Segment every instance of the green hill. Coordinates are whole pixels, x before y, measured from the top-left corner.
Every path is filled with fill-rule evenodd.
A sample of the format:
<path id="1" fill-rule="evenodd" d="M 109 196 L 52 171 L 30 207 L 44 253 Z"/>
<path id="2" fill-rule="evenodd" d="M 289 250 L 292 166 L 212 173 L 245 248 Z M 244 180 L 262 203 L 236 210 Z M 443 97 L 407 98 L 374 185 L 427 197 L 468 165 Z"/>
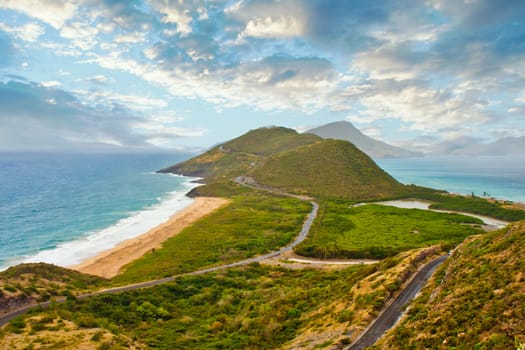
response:
<path id="1" fill-rule="evenodd" d="M 66 296 L 87 291 L 91 289 L 99 289 L 109 281 L 99 277 L 85 274 L 76 271 L 45 263 L 31 263 L 29 264 L 22 264 L 8 268 L 7 270 L 0 272 L 0 313 L 10 310 L 34 301 L 46 301 L 52 298 L 60 296 Z"/>
<path id="2" fill-rule="evenodd" d="M 359 200 L 391 197 L 409 194 L 408 187 L 402 185 L 381 169 L 365 154 L 347 141 L 324 140 L 314 135 L 299 134 L 294 130 L 281 127 L 271 127 L 253 130 L 187 161 L 159 171 L 202 177 L 207 184 L 228 182 L 240 175 L 253 176 L 259 183 L 282 189 L 289 192 L 308 195 L 320 198 L 341 198 Z"/>
<path id="3" fill-rule="evenodd" d="M 390 197 L 396 196 L 406 192 L 406 187 L 398 182 L 379 167 L 366 155 L 349 142 L 336 140 L 324 140 L 289 151 L 276 154 L 269 157 L 263 164 L 252 171 L 252 175 L 258 182 L 282 189 L 288 192 L 312 195 L 319 198 L 348 198 L 357 200 Z"/>
<path id="4" fill-rule="evenodd" d="M 525 221 L 520 221 L 501 230 L 466 240 L 443 266 L 438 270 L 411 307 L 406 318 L 383 338 L 375 348 L 388 349 L 423 349 L 427 348 L 468 349 L 523 349 L 525 345 L 525 259 Z"/>
<path id="5" fill-rule="evenodd" d="M 237 138 L 227 142 L 189 160 L 161 170 L 158 172 L 179 174 L 190 176 L 203 177 L 207 183 L 228 180 L 236 176 L 245 174 L 253 168 L 265 156 L 278 152 L 291 149 L 320 140 L 318 136 L 298 134 L 295 130 L 279 127 L 272 127 L 253 130 Z"/>
<path id="6" fill-rule="evenodd" d="M 223 149 L 234 152 L 243 152 L 258 155 L 269 155 L 284 151 L 286 151 L 318 141 L 322 139 L 317 136 L 309 134 L 298 134 L 295 130 L 282 127 L 266 127 L 253 130 L 237 138 L 223 144 Z"/>

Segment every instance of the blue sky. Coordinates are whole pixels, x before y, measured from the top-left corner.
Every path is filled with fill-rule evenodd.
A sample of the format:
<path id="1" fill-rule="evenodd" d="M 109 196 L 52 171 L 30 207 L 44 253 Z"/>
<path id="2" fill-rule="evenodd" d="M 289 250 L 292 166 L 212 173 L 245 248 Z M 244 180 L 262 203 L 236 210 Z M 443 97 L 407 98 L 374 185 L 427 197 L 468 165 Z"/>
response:
<path id="1" fill-rule="evenodd" d="M 169 148 L 185 150 L 209 146 L 261 126 L 282 125 L 302 130 L 337 120 L 348 120 L 369 135 L 410 149 L 428 151 L 447 145 L 463 145 L 525 135 L 525 1 L 521 0 L 398 0 L 236 0 L 232 1 L 138 0 L 117 1 L 113 0 L 0 0 L 0 150 L 94 150 L 115 147 L 125 149 Z"/>

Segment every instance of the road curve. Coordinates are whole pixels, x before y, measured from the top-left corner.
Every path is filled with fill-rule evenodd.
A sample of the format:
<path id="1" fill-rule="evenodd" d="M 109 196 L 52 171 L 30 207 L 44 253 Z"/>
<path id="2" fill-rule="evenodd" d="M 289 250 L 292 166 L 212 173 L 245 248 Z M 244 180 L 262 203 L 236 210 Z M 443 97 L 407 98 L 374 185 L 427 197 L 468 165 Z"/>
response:
<path id="1" fill-rule="evenodd" d="M 401 315 L 403 307 L 414 298 L 438 266 L 445 261 L 448 256 L 444 255 L 431 261 L 418 271 L 400 294 L 389 303 L 385 307 L 379 315 L 347 349 L 350 350 L 360 350 L 373 345 L 382 335 L 394 325 Z"/>
<path id="2" fill-rule="evenodd" d="M 195 271 L 170 277 L 144 282 L 117 287 L 84 294 L 76 296 L 77 299 L 84 299 L 93 296 L 129 291 L 158 285 L 171 282 L 182 276 L 198 275 L 239 266 L 246 265 L 277 256 L 292 249 L 303 241 L 307 236 L 310 230 L 311 226 L 317 215 L 319 206 L 316 202 L 310 201 L 312 208 L 306 219 L 298 236 L 294 241 L 278 250 L 262 255 L 236 262 Z M 64 303 L 67 299 L 64 297 L 41 303 L 32 304 L 24 306 L 4 315 L 0 316 L 0 327 L 4 325 L 17 316 L 21 315 L 34 308 L 41 307 L 46 308 L 54 304 Z M 279 193 L 292 197 L 306 200 L 306 198 L 284 193 Z M 264 188 L 258 188 L 265 190 Z"/>

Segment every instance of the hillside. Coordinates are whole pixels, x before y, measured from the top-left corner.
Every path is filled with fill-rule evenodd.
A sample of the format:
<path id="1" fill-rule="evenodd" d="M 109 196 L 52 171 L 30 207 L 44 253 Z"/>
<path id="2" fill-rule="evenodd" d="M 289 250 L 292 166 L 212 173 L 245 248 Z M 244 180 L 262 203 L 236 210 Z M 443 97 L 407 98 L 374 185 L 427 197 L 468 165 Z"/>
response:
<path id="1" fill-rule="evenodd" d="M 395 349 L 449 348 L 466 349 L 522 349 L 525 345 L 525 260 L 525 222 L 521 221 L 495 232 L 467 239 L 444 265 L 434 276 L 410 309 L 406 318 L 384 338 L 380 342 L 375 348 L 380 349 Z"/>
<path id="2" fill-rule="evenodd" d="M 285 190 L 292 193 L 307 194 L 320 198 L 348 198 L 357 200 L 390 197 L 406 193 L 406 187 L 398 182 L 375 164 L 367 155 L 360 151 L 352 144 L 344 141 L 332 140 L 323 140 L 288 152 L 279 153 L 270 157 L 262 164 L 252 171 L 252 175 L 258 182 Z"/>
<path id="3" fill-rule="evenodd" d="M 98 289 L 107 284 L 108 281 L 102 278 L 85 274 L 50 264 L 40 263 L 33 263 L 31 264 L 22 264 L 8 268 L 7 270 L 0 272 L 0 315 L 9 310 L 33 301 L 44 301 L 61 296 L 68 296 L 80 292 L 84 292 L 92 288 Z"/>
<path id="4" fill-rule="evenodd" d="M 334 139 L 347 141 L 352 143 L 362 151 L 371 157 L 376 158 L 389 158 L 408 157 L 421 156 L 421 153 L 411 151 L 398 147 L 390 145 L 386 143 L 363 134 L 362 132 L 353 126 L 350 122 L 344 121 L 330 123 L 307 131 L 304 134 L 313 134 L 321 137 L 325 139 Z"/>
<path id="5" fill-rule="evenodd" d="M 298 134 L 295 130 L 278 127 L 271 127 L 254 130 L 214 148 L 203 154 L 184 162 L 160 171 L 202 177 L 207 184 L 228 182 L 240 175 L 252 176 L 260 183 L 295 193 L 308 195 L 320 198 L 342 198 L 355 200 L 381 198 L 403 195 L 409 193 L 408 187 L 402 185 L 381 169 L 365 154 L 347 141 L 324 140 L 314 135 Z"/>
<path id="6" fill-rule="evenodd" d="M 279 127 L 268 127 L 249 131 L 249 132 L 237 138 L 227 142 L 189 160 L 161 170 L 158 172 L 179 174 L 190 176 L 203 177 L 207 183 L 227 180 L 236 176 L 244 174 L 252 168 L 262 157 L 301 146 L 318 141 L 320 138 L 313 135 L 304 135 L 298 134 L 295 130 Z"/>

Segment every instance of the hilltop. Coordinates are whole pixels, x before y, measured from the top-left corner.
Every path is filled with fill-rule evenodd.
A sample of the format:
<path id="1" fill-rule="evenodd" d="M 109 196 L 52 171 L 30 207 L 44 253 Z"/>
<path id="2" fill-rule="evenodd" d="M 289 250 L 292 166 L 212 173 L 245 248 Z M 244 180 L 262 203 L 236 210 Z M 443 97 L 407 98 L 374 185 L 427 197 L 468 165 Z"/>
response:
<path id="1" fill-rule="evenodd" d="M 383 349 L 404 349 L 437 348 L 439 343 L 445 348 L 472 349 L 522 349 L 525 344 L 525 311 L 523 307 L 525 303 L 525 268 L 523 258 L 525 254 L 525 220 L 508 226 L 501 230 L 483 235 L 469 238 L 456 250 L 440 270 L 439 269 L 409 310 L 407 316 L 375 347 Z"/>
<path id="2" fill-rule="evenodd" d="M 336 140 L 323 140 L 312 144 L 306 145 L 289 152 L 278 153 L 269 157 L 258 167 L 252 171 L 254 178 L 259 182 L 293 193 L 313 195 L 318 198 L 336 198 L 365 199 L 391 197 L 407 192 L 406 187 L 398 182 L 379 167 L 366 155 L 349 142 Z"/>
<path id="3" fill-rule="evenodd" d="M 371 157 L 376 158 L 387 158 L 410 157 L 421 156 L 421 153 L 408 150 L 398 147 L 390 145 L 382 141 L 375 139 L 364 134 L 349 122 L 345 121 L 339 121 L 320 126 L 307 131 L 303 134 L 313 134 L 321 137 L 325 139 L 334 139 L 347 141 L 352 143 L 362 151 Z"/>
<path id="4" fill-rule="evenodd" d="M 359 200 L 392 197 L 410 193 L 410 188 L 401 184 L 380 168 L 364 153 L 347 141 L 326 140 L 314 135 L 298 133 L 294 130 L 281 127 L 271 127 L 253 130 L 237 138 L 227 142 L 185 162 L 173 166 L 159 171 L 202 177 L 205 183 L 227 182 L 236 177 L 242 175 L 254 177 L 259 183 L 277 188 L 292 193 L 308 195 L 320 198 L 339 198 Z"/>
<path id="5" fill-rule="evenodd" d="M 241 136 L 215 147 L 208 151 L 189 160 L 161 170 L 158 172 L 179 174 L 190 176 L 202 177 L 207 182 L 214 182 L 227 179 L 244 174 L 248 171 L 263 158 L 278 152 L 289 150 L 321 140 L 321 138 L 314 135 L 304 135 L 298 134 L 295 130 L 281 127 L 266 127 L 252 130 Z"/>

